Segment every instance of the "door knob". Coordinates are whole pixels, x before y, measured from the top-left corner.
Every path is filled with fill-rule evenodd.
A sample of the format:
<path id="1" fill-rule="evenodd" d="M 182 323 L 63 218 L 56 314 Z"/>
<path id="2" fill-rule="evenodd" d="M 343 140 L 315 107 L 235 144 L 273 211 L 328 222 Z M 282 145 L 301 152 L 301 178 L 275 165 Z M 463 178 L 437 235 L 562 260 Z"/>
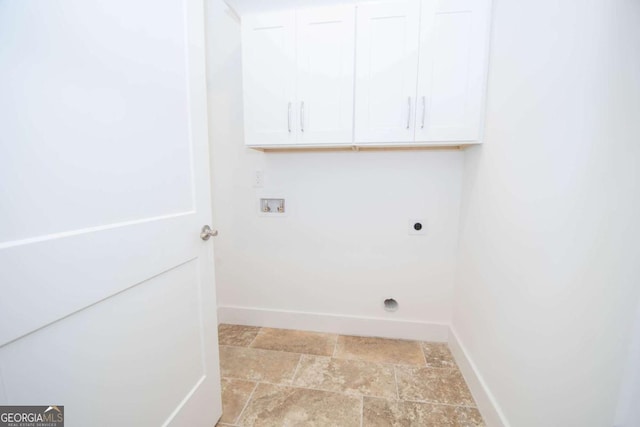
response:
<path id="1" fill-rule="evenodd" d="M 218 235 L 218 231 L 216 230 L 212 230 L 210 226 L 205 224 L 202 228 L 200 235 L 201 239 L 206 241 L 207 240 L 211 237 L 213 236 L 214 237 Z"/>

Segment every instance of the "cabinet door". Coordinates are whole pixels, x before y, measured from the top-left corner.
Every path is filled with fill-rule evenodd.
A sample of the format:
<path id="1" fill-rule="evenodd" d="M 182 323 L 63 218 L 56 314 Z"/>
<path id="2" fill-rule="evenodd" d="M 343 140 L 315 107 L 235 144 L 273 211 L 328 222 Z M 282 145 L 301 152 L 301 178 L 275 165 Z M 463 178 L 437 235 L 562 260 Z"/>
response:
<path id="1" fill-rule="evenodd" d="M 297 14 L 298 101 L 297 110 L 298 115 L 299 143 L 303 144 L 314 143 L 340 143 L 351 144 L 353 139 L 354 55 L 355 31 L 355 9 L 353 5 L 341 5 L 327 7 L 298 9 Z"/>
<path id="2" fill-rule="evenodd" d="M 359 3 L 357 10 L 355 139 L 357 143 L 378 142 L 413 142 L 418 57 L 420 5 L 418 0 Z"/>
<path id="3" fill-rule="evenodd" d="M 245 144 L 259 146 L 281 144 L 292 144 L 296 142 L 295 111 L 295 89 L 296 85 L 295 58 L 295 11 L 276 12 L 244 16 L 242 20 L 243 84 L 244 102 Z"/>
<path id="4" fill-rule="evenodd" d="M 489 0 L 423 0 L 422 11 L 420 59 L 418 87 L 418 99 L 416 123 L 416 141 L 476 141 L 480 139 L 484 100 L 486 76 L 489 4 Z"/>

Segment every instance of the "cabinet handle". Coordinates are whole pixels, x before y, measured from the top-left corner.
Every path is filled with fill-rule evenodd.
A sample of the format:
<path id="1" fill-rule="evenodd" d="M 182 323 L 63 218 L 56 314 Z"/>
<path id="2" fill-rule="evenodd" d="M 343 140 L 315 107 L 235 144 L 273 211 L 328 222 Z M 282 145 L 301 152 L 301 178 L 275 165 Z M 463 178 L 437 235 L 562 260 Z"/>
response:
<path id="1" fill-rule="evenodd" d="M 301 132 L 304 132 L 304 101 L 301 101 L 300 108 L 300 122 Z"/>
<path id="2" fill-rule="evenodd" d="M 426 103 L 425 96 L 422 96 L 422 114 L 421 125 L 421 129 L 424 129 L 425 123 L 426 105 Z"/>
<path id="3" fill-rule="evenodd" d="M 411 109 L 411 97 L 408 97 L 407 110 L 407 118 L 406 129 L 409 129 L 410 127 Z"/>
<path id="4" fill-rule="evenodd" d="M 288 104 L 288 111 L 287 115 L 288 123 L 288 132 L 291 133 L 291 110 L 292 104 L 290 101 Z"/>

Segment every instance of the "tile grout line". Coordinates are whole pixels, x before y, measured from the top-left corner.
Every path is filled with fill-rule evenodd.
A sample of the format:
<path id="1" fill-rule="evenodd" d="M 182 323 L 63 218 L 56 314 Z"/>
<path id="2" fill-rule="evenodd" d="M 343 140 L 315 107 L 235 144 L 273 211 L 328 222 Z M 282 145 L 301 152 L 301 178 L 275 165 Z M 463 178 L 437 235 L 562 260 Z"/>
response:
<path id="1" fill-rule="evenodd" d="M 311 353 L 307 353 L 294 351 L 279 350 L 269 349 L 257 347 L 252 347 L 236 345 L 228 344 L 219 344 L 219 347 L 228 347 L 240 349 L 247 349 L 251 350 L 271 352 L 288 354 L 295 355 L 304 355 L 318 357 L 332 357 L 331 355 Z M 363 360 L 361 359 L 341 359 L 344 360 Z M 408 366 L 417 366 L 415 365 L 405 365 Z M 374 363 L 380 363 L 378 362 L 371 362 Z M 388 365 L 390 363 L 384 363 Z"/>
<path id="2" fill-rule="evenodd" d="M 335 355 L 337 350 L 337 346 L 340 335 L 338 333 L 336 336 L 336 340 L 335 340 L 333 352 L 331 356 L 333 358 L 335 358 Z"/>
<path id="3" fill-rule="evenodd" d="M 337 349 L 337 341 L 334 350 L 334 354 L 330 356 L 318 354 L 294 352 L 290 351 L 268 349 L 252 347 L 224 344 L 219 344 L 219 347 L 228 347 L 254 350 L 289 354 L 314 356 L 317 357 L 331 357 L 335 359 L 350 361 L 360 361 L 375 364 L 379 364 L 389 366 L 394 366 L 412 368 L 423 368 L 435 370 L 448 370 L 459 371 L 458 366 L 444 367 L 439 367 L 427 366 L 412 364 L 407 364 L 390 362 L 374 361 L 357 357 L 351 358 L 335 357 L 335 353 Z"/>
<path id="4" fill-rule="evenodd" d="M 230 377 L 222 377 L 223 379 L 244 381 L 251 382 L 257 382 L 261 384 L 271 385 L 278 387 L 286 387 L 306 390 L 324 392 L 328 393 L 337 394 L 344 396 L 353 398 L 366 397 L 374 399 L 380 399 L 384 400 L 393 401 L 393 400 L 386 397 L 380 396 L 369 395 L 360 393 L 350 393 L 342 391 L 338 391 L 325 389 L 301 386 L 295 386 L 291 384 L 287 383 L 277 383 L 268 381 L 260 380 L 254 380 L 242 378 Z M 430 403 L 428 402 L 422 402 L 416 401 L 416 403 Z M 449 405 L 452 406 L 461 406 L 459 405 Z"/>
<path id="5" fill-rule="evenodd" d="M 254 394 L 260 382 L 256 382 L 256 383 L 245 404 L 234 422 L 237 426 L 240 421 Z"/>
<path id="6" fill-rule="evenodd" d="M 429 367 L 429 366 L 426 355 L 424 346 L 422 342 L 419 342 L 420 347 L 423 358 L 425 362 L 425 367 Z"/>
<path id="7" fill-rule="evenodd" d="M 399 386 L 398 384 L 396 367 L 394 364 L 393 368 L 394 374 L 394 380 L 396 388 L 396 396 L 398 401 L 400 401 L 399 392 Z"/>
<path id="8" fill-rule="evenodd" d="M 361 418 L 360 427 L 363 427 L 364 421 L 364 395 L 362 395 L 361 398 Z"/>
<path id="9" fill-rule="evenodd" d="M 291 379 L 291 385 L 293 386 L 295 378 L 299 369 L 303 355 L 304 354 L 300 354 L 298 362 L 294 371 L 293 375 Z"/>
<path id="10" fill-rule="evenodd" d="M 232 345 L 228 345 L 224 344 L 226 345 L 219 345 L 219 347 L 229 347 L 243 349 L 248 349 L 256 351 L 261 351 L 277 353 L 282 353 L 286 354 L 295 355 L 307 354 L 308 353 L 290 352 L 291 351 L 276 350 L 260 348 L 252 347 L 240 346 Z M 308 354 L 313 356 L 317 356 L 318 355 Z"/>
<path id="11" fill-rule="evenodd" d="M 457 407 L 473 409 L 478 409 L 477 406 L 472 406 L 461 404 L 455 404 L 445 403 L 433 401 L 424 400 L 412 399 L 404 399 L 403 402 L 414 403 L 445 406 L 452 407 Z"/>
<path id="12" fill-rule="evenodd" d="M 253 348 L 252 345 L 260 334 L 262 332 L 263 328 L 261 327 L 260 326 L 258 331 L 252 340 L 247 347 L 248 348 Z"/>

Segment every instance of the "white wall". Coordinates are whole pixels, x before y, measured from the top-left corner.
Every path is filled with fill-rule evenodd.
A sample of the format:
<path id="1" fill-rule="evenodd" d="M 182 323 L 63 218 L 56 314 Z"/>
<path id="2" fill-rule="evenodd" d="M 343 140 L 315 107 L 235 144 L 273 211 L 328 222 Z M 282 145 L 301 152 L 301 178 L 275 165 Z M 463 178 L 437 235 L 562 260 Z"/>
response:
<path id="1" fill-rule="evenodd" d="M 629 427 L 640 426 L 640 405 L 637 404 L 640 402 L 640 305 L 639 303 L 636 312 L 634 325 L 631 333 L 632 335 L 620 389 L 620 396 L 617 407 L 616 414 L 616 427 Z"/>
<path id="2" fill-rule="evenodd" d="M 633 0 L 593 0 L 586 2 L 562 2 L 547 0 L 508 1 L 495 0 L 485 146 L 466 151 L 458 273 L 452 326 L 512 427 L 564 426 L 612 426 L 635 308 L 640 294 L 638 248 L 640 234 L 640 3 Z"/>
<path id="3" fill-rule="evenodd" d="M 221 234 L 216 240 L 216 269 L 221 320 L 268 324 L 289 322 L 292 317 L 280 317 L 282 311 L 335 314 L 339 319 L 315 318 L 301 325 L 301 316 L 293 316 L 297 323 L 287 326 L 387 335 L 403 334 L 407 337 L 430 333 L 419 324 L 409 333 L 406 325 L 385 330 L 371 329 L 362 322 L 362 330 L 349 321 L 338 321 L 346 315 L 430 323 L 450 323 L 453 274 L 464 153 L 455 151 L 261 153 L 243 147 L 239 23 L 220 0 L 209 0 L 208 5 L 210 135 L 213 146 L 212 165 L 214 177 L 214 221 Z M 260 193 L 280 195 L 286 198 L 288 214 L 285 218 L 264 218 L 257 215 L 258 199 Z M 418 217 L 427 219 L 428 236 L 408 236 L 408 219 Z M 388 313 L 383 310 L 382 299 L 393 296 L 401 304 L 398 313 Z M 265 171 L 264 189 L 254 189 L 252 180 L 256 168 Z M 260 311 L 238 310 L 230 307 L 256 308 Z M 446 326 L 442 335 L 430 337 L 446 339 Z"/>

